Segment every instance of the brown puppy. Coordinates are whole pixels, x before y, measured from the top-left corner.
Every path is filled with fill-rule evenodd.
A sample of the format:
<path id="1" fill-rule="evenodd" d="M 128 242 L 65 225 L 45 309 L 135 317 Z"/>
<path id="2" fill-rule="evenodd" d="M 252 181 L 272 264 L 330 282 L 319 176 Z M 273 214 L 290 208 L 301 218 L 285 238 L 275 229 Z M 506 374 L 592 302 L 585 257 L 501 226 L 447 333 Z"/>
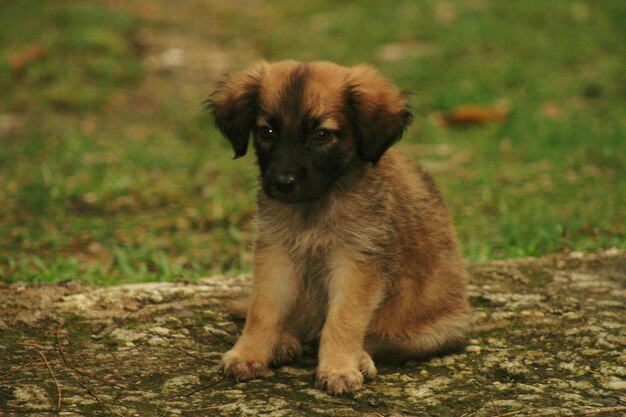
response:
<path id="1" fill-rule="evenodd" d="M 262 188 L 258 195 L 258 231 L 254 264 L 254 284 L 245 327 L 236 345 L 222 357 L 224 372 L 242 381 L 262 375 L 271 363 L 282 363 L 299 354 L 301 341 L 320 339 L 317 385 L 336 395 L 361 388 L 364 377 L 375 377 L 376 371 L 372 357 L 422 357 L 462 346 L 469 323 L 469 310 L 465 292 L 465 275 L 453 227 L 442 198 L 428 175 L 388 148 L 401 137 L 411 118 L 404 94 L 370 66 L 343 67 L 327 62 L 302 63 L 285 61 L 272 64 L 261 62 L 250 69 L 234 74 L 219 86 L 209 104 L 218 128 L 229 139 L 238 158 L 246 153 L 250 133 L 253 137 Z"/>

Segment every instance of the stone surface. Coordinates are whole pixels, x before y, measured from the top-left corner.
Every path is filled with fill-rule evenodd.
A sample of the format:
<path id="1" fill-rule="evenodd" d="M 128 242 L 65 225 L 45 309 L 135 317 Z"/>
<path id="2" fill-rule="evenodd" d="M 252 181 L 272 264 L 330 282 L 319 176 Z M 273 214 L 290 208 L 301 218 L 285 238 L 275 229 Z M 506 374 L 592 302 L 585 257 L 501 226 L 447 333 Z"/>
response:
<path id="1" fill-rule="evenodd" d="M 471 277 L 469 291 L 475 314 L 475 327 L 467 348 L 455 354 L 392 367 L 379 364 L 379 376 L 354 395 L 335 398 L 315 389 L 315 347 L 306 346 L 304 356 L 290 365 L 272 370 L 265 378 L 242 383 L 222 378 L 219 367 L 220 356 L 233 344 L 244 323 L 228 315 L 226 305 L 243 297 L 249 286 L 250 276 L 206 278 L 195 283 L 155 283 L 105 287 L 88 286 L 72 282 L 55 285 L 23 283 L 0 285 L 0 410 L 3 416 L 86 416 L 262 416 L 552 416 L 585 415 L 617 416 L 626 414 L 626 252 L 614 250 L 596 254 L 575 254 L 489 263 L 470 267 Z"/>

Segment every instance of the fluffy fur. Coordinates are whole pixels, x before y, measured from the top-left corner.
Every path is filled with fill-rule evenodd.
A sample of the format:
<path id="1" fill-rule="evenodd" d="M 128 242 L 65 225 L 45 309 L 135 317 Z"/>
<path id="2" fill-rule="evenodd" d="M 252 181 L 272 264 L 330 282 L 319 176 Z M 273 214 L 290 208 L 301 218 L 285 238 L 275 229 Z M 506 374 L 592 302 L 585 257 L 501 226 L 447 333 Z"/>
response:
<path id="1" fill-rule="evenodd" d="M 245 71 L 233 74 L 218 86 L 209 105 L 219 129 L 231 143 L 237 158 L 246 154 L 251 135 L 259 167 L 261 188 L 258 195 L 258 229 L 254 262 L 254 283 L 244 331 L 233 348 L 223 356 L 224 373 L 243 381 L 262 375 L 270 364 L 288 362 L 300 353 L 302 341 L 319 340 L 318 386 L 335 395 L 360 389 L 365 378 L 377 375 L 373 358 L 420 358 L 462 346 L 470 322 L 465 290 L 465 273 L 448 212 L 429 175 L 389 148 L 400 138 L 411 119 L 405 95 L 373 68 L 365 65 L 348 68 L 325 62 L 303 63 L 284 61 L 273 64 L 262 62 Z"/>

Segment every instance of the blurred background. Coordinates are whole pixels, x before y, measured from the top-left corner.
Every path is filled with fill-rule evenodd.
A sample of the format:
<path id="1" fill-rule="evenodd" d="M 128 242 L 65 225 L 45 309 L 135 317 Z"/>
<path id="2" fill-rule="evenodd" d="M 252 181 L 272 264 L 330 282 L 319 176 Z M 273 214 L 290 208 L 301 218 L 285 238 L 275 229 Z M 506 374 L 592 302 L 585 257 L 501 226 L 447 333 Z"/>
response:
<path id="1" fill-rule="evenodd" d="M 228 143 L 218 135 L 202 105 L 223 73 L 246 67 L 260 59 L 332 60 L 343 65 L 370 62 L 404 89 L 412 92 L 415 122 L 396 148 L 426 167 L 434 176 L 452 210 L 468 262 L 618 247 L 626 249 L 626 2 L 619 0 L 529 0 L 521 2 L 490 0 L 355 1 L 167 0 L 99 1 L 21 0 L 0 2 L 0 281 L 77 279 L 105 284 L 154 280 L 191 280 L 204 275 L 250 271 L 256 181 L 253 155 L 234 161 Z"/>

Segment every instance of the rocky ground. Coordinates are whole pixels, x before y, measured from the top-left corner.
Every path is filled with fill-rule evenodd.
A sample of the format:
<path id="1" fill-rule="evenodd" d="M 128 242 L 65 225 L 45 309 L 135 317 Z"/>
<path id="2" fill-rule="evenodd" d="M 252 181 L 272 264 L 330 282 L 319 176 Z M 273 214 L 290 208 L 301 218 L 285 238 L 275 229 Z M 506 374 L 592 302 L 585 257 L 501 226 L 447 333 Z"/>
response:
<path id="1" fill-rule="evenodd" d="M 315 352 L 311 346 L 296 363 L 273 370 L 265 378 L 241 384 L 221 377 L 218 361 L 241 331 L 242 322 L 227 315 L 226 303 L 241 298 L 249 284 L 249 276 L 207 278 L 195 283 L 154 283 L 99 288 L 66 281 L 57 285 L 20 283 L 0 286 L 0 410 L 7 416 L 100 416 L 192 416 L 196 415 L 237 416 L 245 415 L 296 416 L 541 416 L 626 415 L 626 343 L 625 310 L 626 252 L 614 250 L 596 254 L 574 254 L 472 265 L 470 293 L 477 321 L 469 344 L 464 352 L 397 367 L 378 366 L 380 375 L 354 396 L 332 397 L 314 388 Z"/>

